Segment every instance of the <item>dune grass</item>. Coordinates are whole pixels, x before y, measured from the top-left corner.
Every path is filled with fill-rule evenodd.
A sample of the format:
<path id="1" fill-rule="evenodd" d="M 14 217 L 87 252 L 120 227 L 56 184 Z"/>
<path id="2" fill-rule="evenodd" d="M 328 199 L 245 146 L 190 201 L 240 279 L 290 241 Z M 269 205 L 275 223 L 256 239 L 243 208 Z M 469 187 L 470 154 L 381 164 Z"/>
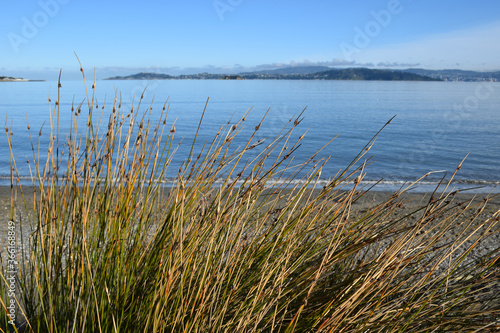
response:
<path id="1" fill-rule="evenodd" d="M 375 139 L 371 140 L 355 159 L 318 191 L 316 186 L 326 160 L 316 160 L 316 152 L 304 164 L 294 165 L 293 154 L 305 137 L 292 142 L 292 134 L 300 125 L 301 115 L 294 119 L 270 142 L 250 158 L 248 152 L 257 148 L 255 137 L 262 123 L 248 124 L 246 116 L 222 127 L 200 151 L 191 150 L 180 170 L 168 170 L 177 148 L 174 144 L 175 128 L 167 119 L 168 105 L 164 106 L 160 122 L 151 122 L 152 104 L 144 106 L 142 96 L 133 110 L 123 110 L 118 94 L 111 105 L 98 108 L 94 84 L 84 103 L 74 106 L 70 133 L 59 132 L 60 83 L 58 97 L 52 104 L 50 146 L 39 148 L 33 136 L 32 176 L 34 180 L 34 193 L 28 193 L 20 184 L 16 188 L 26 207 L 17 211 L 31 226 L 30 238 L 23 240 L 25 251 L 18 250 L 17 301 L 17 327 L 27 332 L 418 332 L 483 331 L 499 329 L 498 316 L 499 246 L 479 258 L 471 258 L 471 253 L 485 237 L 498 230 L 498 214 L 479 222 L 481 207 L 454 200 L 455 192 L 434 193 L 429 203 L 402 216 L 397 209 L 405 203 L 402 195 L 412 184 L 396 192 L 384 203 L 355 215 L 351 206 L 369 191 L 359 186 L 365 169 L 364 158 Z M 7 284 L 4 258 L 0 286 L 0 303 L 7 313 Z M 235 147 L 233 142 L 245 126 L 254 128 L 243 147 Z M 162 183 L 167 171 L 177 173 L 174 186 L 167 187 Z M 3 331 L 13 327 L 8 316 L 1 314 L 0 325 Z M 106 126 L 102 114 L 109 106 L 112 110 Z M 467 210 L 476 212 L 465 222 L 459 222 Z M 11 219 L 19 226 L 19 219 L 12 214 Z M 28 196 L 34 196 L 33 206 L 29 204 Z M 41 159 L 40 148 L 48 153 Z M 13 170 L 17 164 L 12 151 Z M 87 122 L 82 133 L 80 122 Z M 449 235 L 454 227 L 461 231 Z"/>

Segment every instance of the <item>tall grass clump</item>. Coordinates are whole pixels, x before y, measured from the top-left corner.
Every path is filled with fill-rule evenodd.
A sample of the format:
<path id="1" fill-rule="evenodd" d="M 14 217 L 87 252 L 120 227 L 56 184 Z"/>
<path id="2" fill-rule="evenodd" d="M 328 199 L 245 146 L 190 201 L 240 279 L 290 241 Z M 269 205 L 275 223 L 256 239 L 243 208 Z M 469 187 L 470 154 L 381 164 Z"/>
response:
<path id="1" fill-rule="evenodd" d="M 67 134 L 59 131 L 60 83 L 58 97 L 51 105 L 50 136 L 48 147 L 40 147 L 33 136 L 31 164 L 33 191 L 19 183 L 17 189 L 23 208 L 18 208 L 18 217 L 10 216 L 19 225 L 22 218 L 30 223 L 29 237 L 23 239 L 18 251 L 17 302 L 17 327 L 26 332 L 417 332 L 482 331 L 499 329 L 498 312 L 499 246 L 478 257 L 471 255 L 482 241 L 498 230 L 499 213 L 482 220 L 480 214 L 488 200 L 479 205 L 454 200 L 455 192 L 436 192 L 428 202 L 408 213 L 400 214 L 398 209 L 406 203 L 403 194 L 409 187 L 397 191 L 386 201 L 363 212 L 354 212 L 351 206 L 366 195 L 368 190 L 361 187 L 365 167 L 364 156 L 374 142 L 375 137 L 345 169 L 332 176 L 328 184 L 317 189 L 325 160 L 317 159 L 317 152 L 306 162 L 294 165 L 293 154 L 305 136 L 292 140 L 301 116 L 291 121 L 274 139 L 258 146 L 255 137 L 262 123 L 248 124 L 252 130 L 244 146 L 235 147 L 233 142 L 247 123 L 246 114 L 240 119 L 219 129 L 200 151 L 195 151 L 195 141 L 181 168 L 169 169 L 176 149 L 174 124 L 167 121 L 168 105 L 163 108 L 160 121 L 152 122 L 152 104 L 144 106 L 142 96 L 131 110 L 123 110 L 118 94 L 111 105 L 98 107 L 94 84 L 84 103 L 72 107 L 71 129 Z M 1 305 L 7 310 L 7 284 L 4 259 L 0 285 Z M 176 175 L 174 185 L 168 188 L 162 182 L 168 173 Z M 9 330 L 8 317 L 2 314 L 0 325 L 3 331 Z M 111 110 L 107 119 L 103 117 L 105 107 Z M 12 150 L 12 165 L 16 171 L 15 154 Z M 462 223 L 465 212 L 474 213 Z M 6 127 L 9 144 L 12 130 Z"/>

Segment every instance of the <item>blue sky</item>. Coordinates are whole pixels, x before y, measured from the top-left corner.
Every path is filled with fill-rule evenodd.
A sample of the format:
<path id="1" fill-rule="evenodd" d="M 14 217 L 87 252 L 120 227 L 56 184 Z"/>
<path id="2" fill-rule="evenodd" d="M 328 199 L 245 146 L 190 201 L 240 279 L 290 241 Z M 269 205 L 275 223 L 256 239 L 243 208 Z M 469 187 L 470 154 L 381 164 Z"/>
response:
<path id="1" fill-rule="evenodd" d="M 454 68 L 476 70 L 500 70 L 500 2 L 489 0 L 463 1 L 398 0 L 368 1 L 347 1 L 319 0 L 315 1 L 213 0 L 112 1 L 76 0 L 42 0 L 38 1 L 3 1 L 0 6 L 0 75 L 22 76 L 28 78 L 50 78 L 62 68 L 66 73 L 78 72 L 77 53 L 85 68 L 97 68 L 98 77 L 129 74 L 141 71 L 152 71 L 173 74 L 199 72 L 233 72 L 293 65 L 365 66 L 375 68 L 400 68 L 417 67 L 433 69 Z"/>

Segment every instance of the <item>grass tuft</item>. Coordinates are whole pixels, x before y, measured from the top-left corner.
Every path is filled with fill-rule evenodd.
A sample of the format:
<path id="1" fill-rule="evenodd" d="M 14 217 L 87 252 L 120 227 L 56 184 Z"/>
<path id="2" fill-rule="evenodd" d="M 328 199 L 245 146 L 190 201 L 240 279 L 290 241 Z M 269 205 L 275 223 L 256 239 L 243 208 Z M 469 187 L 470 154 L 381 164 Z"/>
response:
<path id="1" fill-rule="evenodd" d="M 353 211 L 353 205 L 367 195 L 368 190 L 360 186 L 366 165 L 362 161 L 374 142 L 376 135 L 352 162 L 321 189 L 317 189 L 323 166 L 328 160 L 315 160 L 317 152 L 304 164 L 294 164 L 292 156 L 304 138 L 292 139 L 302 115 L 293 120 L 267 145 L 254 139 L 264 119 L 257 124 L 242 147 L 234 147 L 235 136 L 240 136 L 247 114 L 233 123 L 222 127 L 200 151 L 195 150 L 196 137 L 180 170 L 169 170 L 176 148 L 174 144 L 175 125 L 167 126 L 168 105 L 164 106 L 159 122 L 151 122 L 152 104 L 141 114 L 143 95 L 130 111 L 123 110 L 118 94 L 114 97 L 109 118 L 103 119 L 106 102 L 99 111 L 93 83 L 85 103 L 73 105 L 70 133 L 60 133 L 59 126 L 61 84 L 58 85 L 58 99 L 51 106 L 49 146 L 40 145 L 40 135 L 31 135 L 33 194 L 20 184 L 12 148 L 11 160 L 23 208 L 19 219 L 11 218 L 19 228 L 23 218 L 30 223 L 29 238 L 21 241 L 16 299 L 18 328 L 26 332 L 415 332 L 483 331 L 499 329 L 498 315 L 499 245 L 479 257 L 472 254 L 490 234 L 498 232 L 498 214 L 483 220 L 481 213 L 487 203 L 458 202 L 455 197 L 456 192 L 436 192 L 427 203 L 401 215 L 400 208 L 407 203 L 404 195 L 415 183 L 395 192 L 389 199 L 362 212 Z M 0 304 L 7 313 L 9 284 L 4 257 L 0 282 Z M 164 183 L 167 171 L 177 173 L 174 185 L 168 188 Z M 1 314 L 0 327 L 7 332 L 9 316 Z M 6 126 L 7 138 L 12 147 L 10 129 Z"/>

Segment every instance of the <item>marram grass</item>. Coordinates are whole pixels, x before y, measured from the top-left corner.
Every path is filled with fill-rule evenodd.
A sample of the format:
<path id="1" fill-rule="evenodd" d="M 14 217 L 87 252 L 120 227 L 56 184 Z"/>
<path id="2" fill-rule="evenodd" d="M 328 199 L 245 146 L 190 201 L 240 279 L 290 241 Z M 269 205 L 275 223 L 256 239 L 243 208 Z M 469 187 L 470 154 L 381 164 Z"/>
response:
<path id="1" fill-rule="evenodd" d="M 168 106 L 164 107 L 160 121 L 154 124 L 150 119 L 152 106 L 142 106 L 143 97 L 132 110 L 124 111 L 117 96 L 112 104 L 100 108 L 113 108 L 108 119 L 103 119 L 93 87 L 85 103 L 74 106 L 70 133 L 59 132 L 60 95 L 51 105 L 49 146 L 41 149 L 34 134 L 30 167 L 34 185 L 33 194 L 18 184 L 17 190 L 25 206 L 12 218 L 19 226 L 20 219 L 28 220 L 31 228 L 29 239 L 23 239 L 24 251 L 18 253 L 19 268 L 17 278 L 17 329 L 28 332 L 460 332 L 499 330 L 498 314 L 499 246 L 480 258 L 471 258 L 472 251 L 491 231 L 498 232 L 498 214 L 477 224 L 481 207 L 476 207 L 470 221 L 457 225 L 465 211 L 472 211 L 471 205 L 454 202 L 454 192 L 435 193 L 429 203 L 403 216 L 397 210 L 403 203 L 402 195 L 410 186 L 394 193 L 390 199 L 359 214 L 353 214 L 351 207 L 368 192 L 359 186 L 364 174 L 364 156 L 374 142 L 375 137 L 351 163 L 318 192 L 314 192 L 325 161 L 318 161 L 313 153 L 309 161 L 299 165 L 294 164 L 293 153 L 305 137 L 292 141 L 292 132 L 297 130 L 301 116 L 291 121 L 273 141 L 261 145 L 258 153 L 248 154 L 258 144 L 254 137 L 263 123 L 247 124 L 246 116 L 220 129 L 201 151 L 194 151 L 195 143 L 180 170 L 169 169 L 176 147 L 173 143 L 176 127 L 167 125 Z M 0 287 L 0 304 L 7 313 L 8 287 L 4 259 Z M 244 146 L 234 147 L 234 139 L 245 125 L 255 129 Z M 172 187 L 161 185 L 167 170 L 178 174 Z M 0 316 L 1 332 L 13 328 L 6 314 Z M 15 152 L 11 151 L 14 179 L 16 169 Z M 309 171 L 301 182 L 295 182 L 303 170 Z M 451 237 L 448 231 L 458 227 L 462 230 Z M 7 137 L 11 145 L 10 129 L 6 125 Z M 44 148 L 47 156 L 40 157 Z"/>

